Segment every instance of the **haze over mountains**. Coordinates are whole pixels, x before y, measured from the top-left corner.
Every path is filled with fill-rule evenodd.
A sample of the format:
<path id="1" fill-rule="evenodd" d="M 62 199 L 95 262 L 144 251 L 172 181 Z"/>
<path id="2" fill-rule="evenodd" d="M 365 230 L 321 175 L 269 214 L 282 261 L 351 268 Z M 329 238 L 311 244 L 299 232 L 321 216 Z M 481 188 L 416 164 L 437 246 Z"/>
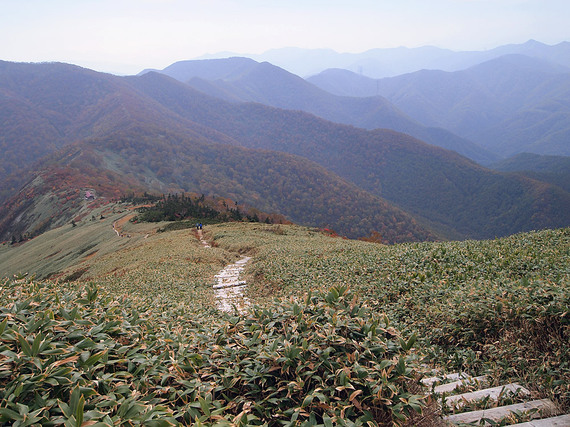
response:
<path id="1" fill-rule="evenodd" d="M 2 120 L 0 175 L 1 239 L 8 239 L 15 233 L 32 235 L 70 221 L 86 208 L 80 193 L 90 187 L 101 197 L 112 198 L 131 191 L 176 192 L 186 191 L 230 198 L 269 213 L 279 213 L 300 224 L 329 227 L 348 237 L 362 237 L 378 231 L 387 243 L 442 238 L 491 238 L 531 229 L 570 225 L 570 193 L 565 181 L 568 171 L 564 158 L 569 142 L 564 136 L 570 122 L 567 111 L 567 68 L 530 57 L 506 56 L 458 72 L 438 72 L 426 83 L 423 72 L 377 81 L 346 71 L 328 71 L 307 81 L 274 65 L 243 58 L 179 62 L 158 73 L 148 72 L 138 76 L 118 77 L 64 64 L 20 64 L 0 62 L 0 113 Z M 534 157 L 545 165 L 542 171 L 512 172 L 527 168 L 524 161 L 498 164 L 505 153 L 514 153 L 536 146 L 555 157 Z M 485 138 L 485 148 L 475 137 L 498 129 L 526 134 L 533 126 L 541 136 L 527 139 Z M 383 96 L 363 96 L 370 87 L 387 92 Z M 491 171 L 480 164 L 496 163 L 507 172 Z M 516 130 L 517 114 L 527 119 Z M 543 118 L 541 127 L 536 124 L 535 115 Z M 481 130 L 473 122 L 490 124 Z"/>
<path id="2" fill-rule="evenodd" d="M 344 69 L 329 69 L 306 80 L 268 63 L 259 63 L 247 58 L 230 58 L 214 60 L 181 61 L 159 71 L 211 95 L 233 101 L 251 101 L 279 107 L 306 111 L 329 120 L 369 129 L 388 128 L 407 133 L 432 144 L 456 151 L 482 164 L 489 164 L 503 157 L 525 152 L 554 155 L 569 155 L 570 121 L 569 111 L 570 99 L 570 44 L 565 42 L 551 47 L 531 40 L 525 44 L 505 46 L 486 52 L 465 52 L 455 55 L 457 65 L 476 64 L 460 71 L 423 70 L 391 78 L 371 79 Z M 414 58 L 418 52 L 406 49 L 409 58 Z"/>
<path id="3" fill-rule="evenodd" d="M 507 55 L 477 65 L 462 71 L 450 72 L 424 70 L 396 77 L 377 80 L 370 79 L 342 70 L 329 70 L 311 78 L 311 82 L 324 89 L 346 96 L 368 96 L 379 94 L 386 97 L 407 114 L 420 122 L 430 126 L 439 126 L 472 141 L 501 156 L 508 156 L 526 151 L 539 154 L 570 155 L 570 68 L 521 55 Z"/>
<path id="4" fill-rule="evenodd" d="M 240 56 L 253 59 L 259 62 L 267 61 L 302 77 L 306 78 L 332 68 L 345 69 L 361 75 L 373 78 L 391 77 L 424 69 L 428 69 L 448 71 L 458 71 L 498 57 L 510 54 L 520 54 L 570 67 L 570 43 L 567 41 L 550 46 L 532 39 L 522 44 L 511 44 L 484 51 L 455 51 L 429 46 L 414 48 L 401 47 L 397 48 L 373 49 L 360 53 L 339 53 L 330 49 L 312 49 L 290 48 L 275 49 L 259 54 L 242 54 L 226 52 L 202 56 L 196 59 L 214 59 Z"/>

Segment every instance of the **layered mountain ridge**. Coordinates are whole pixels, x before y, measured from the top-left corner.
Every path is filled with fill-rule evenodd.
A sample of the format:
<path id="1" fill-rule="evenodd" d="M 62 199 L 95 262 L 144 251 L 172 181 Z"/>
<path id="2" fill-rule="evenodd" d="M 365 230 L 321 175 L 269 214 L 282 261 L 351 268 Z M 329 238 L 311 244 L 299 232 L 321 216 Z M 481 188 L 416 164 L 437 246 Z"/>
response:
<path id="1" fill-rule="evenodd" d="M 0 229 L 4 240 L 16 231 L 24 233 L 70 221 L 80 208 L 62 203 L 80 196 L 80 188 L 93 188 L 103 197 L 114 197 L 125 191 L 192 192 L 228 197 L 270 213 L 280 213 L 301 224 L 330 227 L 347 236 L 360 237 L 378 231 L 387 243 L 442 238 L 477 238 L 494 237 L 528 229 L 563 226 L 569 223 L 570 194 L 558 186 L 524 176 L 493 172 L 453 152 L 430 145 L 408 135 L 386 129 L 367 130 L 325 120 L 311 114 L 248 102 L 230 101 L 210 96 L 174 79 L 155 73 L 129 77 L 118 77 L 64 64 L 17 64 L 2 62 L 0 66 L 0 104 L 5 117 L 16 118 L 4 122 L 0 146 L 4 154 L 0 166 L 3 207 Z M 52 212 L 40 220 L 29 213 L 39 200 L 52 200 Z M 282 72 L 265 63 L 265 69 Z"/>
<path id="2" fill-rule="evenodd" d="M 570 133 L 570 68 L 528 56 L 511 54 L 499 57 L 464 70 L 453 72 L 434 70 L 424 70 L 396 77 L 374 80 L 343 70 L 329 70 L 308 80 L 325 90 L 345 96 L 368 97 L 372 95 L 382 95 L 415 120 L 428 126 L 441 127 L 462 137 L 474 142 L 501 157 L 511 156 L 523 152 L 552 155 L 570 155 L 568 140 Z"/>
<path id="3" fill-rule="evenodd" d="M 392 77 L 425 69 L 449 71 L 458 71 L 498 57 L 510 54 L 520 54 L 570 67 L 570 42 L 566 41 L 553 45 L 548 45 L 532 39 L 524 43 L 504 45 L 492 49 L 479 51 L 456 51 L 430 46 L 425 46 L 414 48 L 401 47 L 389 48 L 377 48 L 358 53 L 340 53 L 330 49 L 315 49 L 289 48 L 273 49 L 261 54 L 240 54 L 228 52 L 223 52 L 211 55 L 205 55 L 197 59 L 206 59 L 225 58 L 233 56 L 241 56 L 253 59 L 260 62 L 266 61 L 285 69 L 304 78 L 317 74 L 327 69 L 336 68 L 348 70 L 363 76 L 374 78 Z"/>
<path id="4" fill-rule="evenodd" d="M 182 61 L 165 68 L 161 73 L 174 78 L 206 94 L 232 102 L 254 102 L 285 109 L 304 111 L 333 122 L 352 125 L 370 130 L 380 128 L 391 129 L 408 134 L 432 144 L 456 151 L 481 163 L 490 163 L 498 159 L 495 155 L 466 139 L 457 136 L 442 128 L 425 126 L 408 116 L 385 98 L 380 96 L 360 97 L 337 96 L 321 89 L 299 77 L 267 62 L 259 63 L 247 58 L 229 58 L 205 61 Z"/>

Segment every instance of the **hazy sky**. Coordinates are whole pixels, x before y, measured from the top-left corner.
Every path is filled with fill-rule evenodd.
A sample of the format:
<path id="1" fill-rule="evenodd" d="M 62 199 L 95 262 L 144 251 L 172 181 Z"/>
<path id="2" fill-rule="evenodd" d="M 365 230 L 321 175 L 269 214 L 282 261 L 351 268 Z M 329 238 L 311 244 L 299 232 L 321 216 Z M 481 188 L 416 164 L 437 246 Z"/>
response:
<path id="1" fill-rule="evenodd" d="M 103 71 L 133 75 L 145 68 L 162 68 L 176 61 L 195 58 L 204 54 L 225 51 L 241 53 L 261 53 L 266 50 L 279 47 L 331 48 L 339 52 L 362 52 L 371 48 L 435 46 L 457 50 L 483 50 L 509 43 L 522 43 L 532 38 L 548 44 L 554 44 L 570 39 L 570 0 L 242 0 L 0 0 L 0 60 L 33 62 L 46 61 L 63 61 Z"/>

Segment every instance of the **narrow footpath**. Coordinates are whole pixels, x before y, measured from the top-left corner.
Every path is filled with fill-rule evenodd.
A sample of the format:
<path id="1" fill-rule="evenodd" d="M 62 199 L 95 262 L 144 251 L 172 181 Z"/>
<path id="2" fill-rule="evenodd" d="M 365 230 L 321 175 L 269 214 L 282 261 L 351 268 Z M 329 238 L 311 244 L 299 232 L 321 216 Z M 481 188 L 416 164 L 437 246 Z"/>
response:
<path id="1" fill-rule="evenodd" d="M 211 248 L 211 245 L 204 239 L 202 230 L 197 230 L 198 237 L 203 246 L 207 248 Z"/>
<path id="2" fill-rule="evenodd" d="M 443 412 L 445 408 L 454 408 L 458 413 L 444 416 L 442 420 L 444 425 L 450 426 L 461 425 L 509 425 L 513 427 L 557 427 L 570 426 L 570 414 L 562 414 L 553 402 L 548 399 L 532 400 L 530 391 L 516 383 L 505 384 L 497 387 L 487 387 L 488 380 L 487 376 L 472 377 L 462 372 L 423 378 L 422 382 L 431 398 L 438 402 L 439 410 Z M 240 274 L 252 257 L 244 256 L 233 264 L 229 264 L 216 275 L 217 283 L 213 287 L 218 309 L 227 312 L 236 311 L 242 313 L 251 303 L 245 295 L 246 281 L 240 279 Z M 203 237 L 202 230 L 198 230 L 197 236 L 204 247 L 211 247 Z M 516 398 L 520 403 L 506 404 L 500 403 L 510 397 Z M 483 409 L 489 401 L 498 401 L 491 408 Z M 469 392 L 459 391 L 468 388 Z M 479 410 L 478 405 L 483 405 Z"/>
<path id="3" fill-rule="evenodd" d="M 218 308 L 222 311 L 231 312 L 235 309 L 241 313 L 250 305 L 249 299 L 244 295 L 247 284 L 245 280 L 240 280 L 240 274 L 244 269 L 246 264 L 250 261 L 251 257 L 244 257 L 235 263 L 227 266 L 216 275 L 217 280 L 217 284 L 213 286 Z"/>
<path id="4" fill-rule="evenodd" d="M 244 256 L 243 258 L 232 264 L 229 264 L 216 275 L 217 283 L 213 287 L 217 306 L 219 310 L 227 312 L 233 312 L 234 308 L 241 314 L 250 303 L 249 299 L 245 295 L 245 290 L 247 285 L 245 280 L 240 280 L 240 273 L 244 270 L 245 266 L 252 258 Z M 200 241 L 205 248 L 211 248 L 211 246 L 204 238 L 202 230 L 197 230 L 197 235 Z"/>

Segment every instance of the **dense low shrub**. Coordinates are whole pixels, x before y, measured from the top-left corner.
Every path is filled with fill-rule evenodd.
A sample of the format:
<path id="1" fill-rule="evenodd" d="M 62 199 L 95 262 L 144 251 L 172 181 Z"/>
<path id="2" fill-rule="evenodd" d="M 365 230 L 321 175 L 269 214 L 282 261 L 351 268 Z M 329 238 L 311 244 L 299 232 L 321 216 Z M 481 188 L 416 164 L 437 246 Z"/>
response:
<path id="1" fill-rule="evenodd" d="M 422 408 L 421 397 L 409 392 L 417 377 L 410 351 L 416 336 L 405 339 L 383 319 L 379 318 L 343 287 L 333 288 L 328 294 L 263 308 L 255 307 L 243 316 L 220 315 L 218 320 L 190 312 L 183 306 L 158 306 L 150 300 L 131 298 L 117 299 L 104 294 L 102 289 L 75 290 L 71 285 L 5 281 L 0 290 L 0 422 L 16 425 L 82 425 L 168 425 L 200 423 L 210 425 L 384 425 L 403 424 Z"/>
<path id="2" fill-rule="evenodd" d="M 418 347 L 429 364 L 451 371 L 463 370 L 478 375 L 487 373 L 499 382 L 518 381 L 531 388 L 537 396 L 554 399 L 565 410 L 570 409 L 570 236 L 570 228 L 529 232 L 494 240 L 403 244 L 389 246 L 329 238 L 303 229 L 288 228 L 286 235 L 269 237 L 269 233 L 262 233 L 261 226 L 251 226 L 248 233 L 229 226 L 215 229 L 214 236 L 220 247 L 238 251 L 241 247 L 258 247 L 251 270 L 250 298 L 268 295 L 300 295 L 307 289 L 326 289 L 333 284 L 346 283 L 364 300 L 379 312 L 386 313 L 396 328 L 407 335 L 417 332 L 419 339 Z"/>

